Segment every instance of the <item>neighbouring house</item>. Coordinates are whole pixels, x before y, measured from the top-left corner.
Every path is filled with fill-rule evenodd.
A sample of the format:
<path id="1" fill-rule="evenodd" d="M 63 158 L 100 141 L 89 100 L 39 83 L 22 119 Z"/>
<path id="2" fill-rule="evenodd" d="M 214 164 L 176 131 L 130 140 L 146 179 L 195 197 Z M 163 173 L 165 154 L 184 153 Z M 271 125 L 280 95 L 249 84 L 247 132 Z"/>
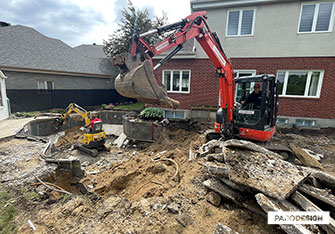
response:
<path id="1" fill-rule="evenodd" d="M 6 91 L 6 82 L 5 84 L 6 77 L 2 72 L 0 69 L 0 120 L 6 119 L 9 115 L 8 105 Z"/>
<path id="2" fill-rule="evenodd" d="M 75 102 L 83 106 L 95 106 L 103 104 L 125 102 L 130 100 L 118 94 L 114 88 L 114 79 L 118 73 L 118 69 L 112 66 L 111 62 L 105 57 L 90 56 L 80 52 L 57 39 L 50 38 L 43 35 L 34 29 L 29 27 L 19 25 L 0 27 L 0 68 L 6 76 L 7 95 L 10 100 L 11 106 L 13 112 L 20 111 L 44 110 L 54 108 L 64 108 L 71 102 Z"/>
<path id="3" fill-rule="evenodd" d="M 237 77 L 265 73 L 275 74 L 279 82 L 279 117 L 278 122 L 307 126 L 335 126 L 335 34 L 334 30 L 335 12 L 335 1 L 306 1 L 284 0 L 248 0 L 244 1 L 230 0 L 191 0 L 192 11 L 201 11 L 206 10 L 208 14 L 208 22 L 211 30 L 217 32 L 224 50 L 227 55 L 231 60 Z M 215 73 L 215 68 L 199 44 L 195 41 L 195 48 L 186 56 L 176 56 L 155 72 L 166 88 L 170 96 L 182 102 L 179 110 L 168 110 L 168 115 L 183 118 L 187 117 L 192 106 L 218 106 L 218 79 Z"/>

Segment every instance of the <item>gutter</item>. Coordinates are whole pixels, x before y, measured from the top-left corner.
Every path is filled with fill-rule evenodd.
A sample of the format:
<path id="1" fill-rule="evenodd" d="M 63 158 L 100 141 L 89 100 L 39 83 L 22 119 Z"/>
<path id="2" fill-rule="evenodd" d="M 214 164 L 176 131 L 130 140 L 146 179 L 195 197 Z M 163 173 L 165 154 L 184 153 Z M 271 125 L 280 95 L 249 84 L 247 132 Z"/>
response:
<path id="1" fill-rule="evenodd" d="M 245 0 L 225 1 L 206 1 L 202 0 L 198 1 L 194 0 L 192 1 L 191 2 L 191 9 L 194 11 L 207 9 L 222 8 L 238 7 L 243 6 L 248 6 L 252 5 L 252 6 L 264 4 L 284 3 L 285 2 L 298 2 L 295 0 Z"/>
<path id="2" fill-rule="evenodd" d="M 117 74 L 113 75 L 108 75 L 94 74 L 86 73 L 68 72 L 64 71 L 50 70 L 37 69 L 18 67 L 0 66 L 0 70 L 1 69 L 5 71 L 26 72 L 29 73 L 51 74 L 58 75 L 78 76 L 83 77 L 87 77 L 104 78 L 109 79 L 114 78 L 118 75 Z"/>

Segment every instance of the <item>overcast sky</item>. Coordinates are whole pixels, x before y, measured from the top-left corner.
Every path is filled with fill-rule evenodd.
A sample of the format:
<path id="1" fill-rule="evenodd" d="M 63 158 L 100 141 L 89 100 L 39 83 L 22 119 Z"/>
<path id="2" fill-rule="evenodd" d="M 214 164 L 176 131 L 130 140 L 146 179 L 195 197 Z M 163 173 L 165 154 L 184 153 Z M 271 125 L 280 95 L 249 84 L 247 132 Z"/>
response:
<path id="1" fill-rule="evenodd" d="M 0 21 L 4 21 L 14 25 L 18 24 L 32 27 L 46 36 L 59 39 L 71 46 L 77 46 L 81 44 L 91 44 L 93 43 L 102 44 L 104 38 L 106 41 L 110 35 L 117 29 L 117 24 L 121 16 L 121 10 L 127 6 L 127 0 L 1 0 Z M 155 15 L 162 16 L 162 11 L 167 13 L 169 24 L 178 21 L 190 14 L 190 0 L 132 0 L 135 7 L 140 9 L 147 8 L 151 15 Z"/>

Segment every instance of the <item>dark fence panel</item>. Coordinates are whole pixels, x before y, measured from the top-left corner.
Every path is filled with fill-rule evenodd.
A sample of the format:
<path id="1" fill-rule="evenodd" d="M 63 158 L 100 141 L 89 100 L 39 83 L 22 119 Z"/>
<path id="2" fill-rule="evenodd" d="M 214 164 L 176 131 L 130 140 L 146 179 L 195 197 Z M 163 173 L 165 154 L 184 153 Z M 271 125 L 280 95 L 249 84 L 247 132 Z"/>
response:
<path id="1" fill-rule="evenodd" d="M 46 110 L 54 108 L 63 108 L 67 107 L 69 103 L 73 102 L 79 105 L 84 106 L 98 106 L 102 104 L 131 102 L 136 102 L 136 99 L 127 98 L 118 94 L 116 90 L 109 90 L 111 89 L 103 90 L 53 90 L 49 91 L 31 90 L 17 90 L 9 89 L 7 91 L 7 95 L 10 100 L 12 112 L 31 111 L 35 111 Z"/>

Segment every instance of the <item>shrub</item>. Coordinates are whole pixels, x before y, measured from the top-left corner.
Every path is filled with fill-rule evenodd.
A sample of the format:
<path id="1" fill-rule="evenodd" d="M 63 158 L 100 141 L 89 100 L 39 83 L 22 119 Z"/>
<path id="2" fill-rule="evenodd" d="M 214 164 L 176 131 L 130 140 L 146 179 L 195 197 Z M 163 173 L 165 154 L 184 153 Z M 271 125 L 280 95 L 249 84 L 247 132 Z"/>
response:
<path id="1" fill-rule="evenodd" d="M 159 108 L 156 108 L 150 107 L 145 109 L 140 113 L 140 117 L 146 119 L 159 119 L 163 118 L 163 110 Z"/>

